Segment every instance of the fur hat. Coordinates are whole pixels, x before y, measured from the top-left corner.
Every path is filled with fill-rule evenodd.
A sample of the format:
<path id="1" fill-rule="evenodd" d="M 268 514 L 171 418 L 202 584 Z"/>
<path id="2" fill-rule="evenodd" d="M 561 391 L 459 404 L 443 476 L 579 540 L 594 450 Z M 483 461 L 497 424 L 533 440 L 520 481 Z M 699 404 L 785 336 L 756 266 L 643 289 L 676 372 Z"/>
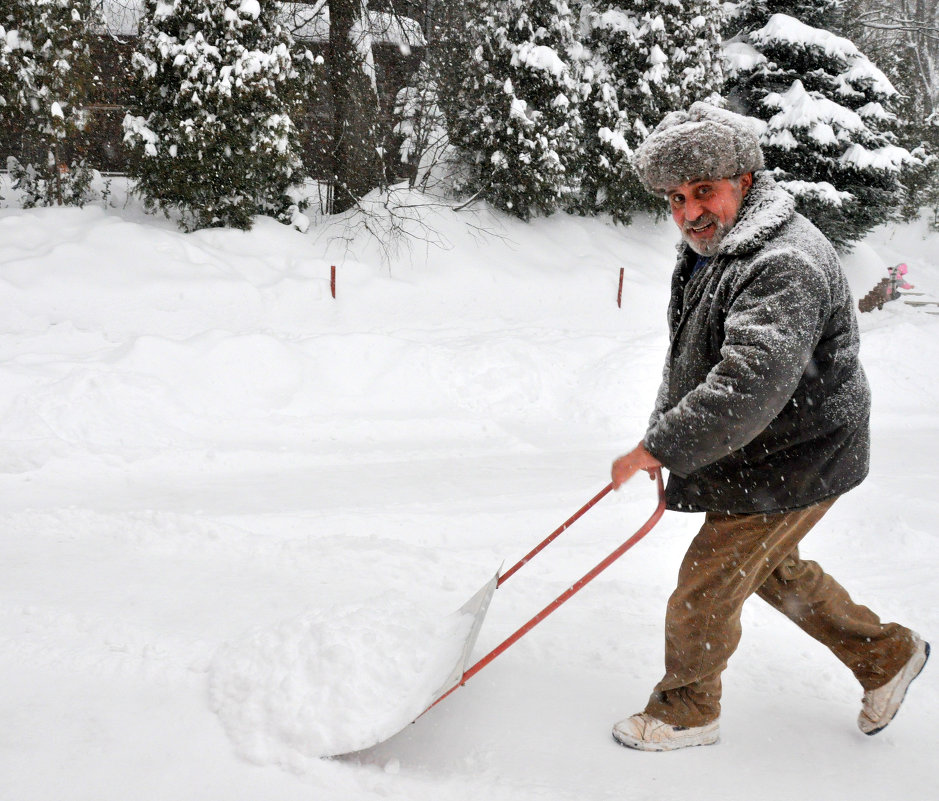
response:
<path id="1" fill-rule="evenodd" d="M 648 191 L 658 194 L 692 180 L 729 178 L 737 175 L 762 169 L 764 161 L 754 120 L 704 102 L 696 102 L 686 111 L 672 112 L 665 116 L 652 133 L 636 150 L 633 164 L 642 182 Z"/>

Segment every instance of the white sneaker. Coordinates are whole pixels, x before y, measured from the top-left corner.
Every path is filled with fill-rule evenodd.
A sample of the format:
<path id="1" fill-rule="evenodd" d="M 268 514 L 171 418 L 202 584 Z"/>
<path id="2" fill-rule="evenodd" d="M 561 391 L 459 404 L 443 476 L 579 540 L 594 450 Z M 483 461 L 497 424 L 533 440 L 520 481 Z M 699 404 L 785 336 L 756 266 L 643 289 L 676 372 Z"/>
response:
<path id="1" fill-rule="evenodd" d="M 616 724 L 613 728 L 612 733 L 615 740 L 622 745 L 633 749 L 645 751 L 669 751 L 694 746 L 715 744 L 719 738 L 719 725 L 717 720 L 699 727 L 687 727 L 670 725 L 644 712 L 633 715 Z"/>
<path id="2" fill-rule="evenodd" d="M 875 735 L 889 724 L 897 712 L 904 698 L 910 684 L 921 672 L 928 658 L 930 651 L 930 645 L 914 633 L 914 651 L 912 656 L 900 671 L 892 679 L 882 686 L 864 693 L 861 711 L 858 718 L 858 725 L 861 731 L 868 735 Z"/>

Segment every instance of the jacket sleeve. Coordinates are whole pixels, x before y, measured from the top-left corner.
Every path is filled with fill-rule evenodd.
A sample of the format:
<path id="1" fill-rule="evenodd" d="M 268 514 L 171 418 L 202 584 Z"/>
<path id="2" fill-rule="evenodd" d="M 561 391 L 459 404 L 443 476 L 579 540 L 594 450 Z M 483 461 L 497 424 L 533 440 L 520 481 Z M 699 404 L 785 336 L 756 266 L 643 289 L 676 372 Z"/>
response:
<path id="1" fill-rule="evenodd" d="M 735 282 L 728 297 L 719 362 L 708 373 L 705 380 L 664 413 L 645 435 L 645 447 L 671 471 L 683 477 L 740 449 L 762 432 L 790 400 L 813 354 L 831 306 L 829 283 L 821 267 L 809 263 L 805 256 L 791 251 L 774 251 L 754 260 Z"/>
<path id="2" fill-rule="evenodd" d="M 654 428 L 661 419 L 667 410 L 668 387 L 670 366 L 667 358 L 663 368 L 662 379 L 656 396 L 654 408 L 648 423 L 647 430 Z"/>

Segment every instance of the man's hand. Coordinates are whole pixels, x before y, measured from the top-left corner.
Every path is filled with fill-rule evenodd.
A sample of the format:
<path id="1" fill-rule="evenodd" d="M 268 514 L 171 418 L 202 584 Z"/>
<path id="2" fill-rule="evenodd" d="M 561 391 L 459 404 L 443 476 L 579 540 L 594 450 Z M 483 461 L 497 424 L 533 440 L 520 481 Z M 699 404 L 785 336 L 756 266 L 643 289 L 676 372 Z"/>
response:
<path id="1" fill-rule="evenodd" d="M 639 470 L 646 470 L 654 481 L 654 470 L 662 467 L 662 463 L 647 450 L 641 441 L 632 451 L 616 459 L 613 463 L 611 472 L 613 487 L 616 491 Z"/>

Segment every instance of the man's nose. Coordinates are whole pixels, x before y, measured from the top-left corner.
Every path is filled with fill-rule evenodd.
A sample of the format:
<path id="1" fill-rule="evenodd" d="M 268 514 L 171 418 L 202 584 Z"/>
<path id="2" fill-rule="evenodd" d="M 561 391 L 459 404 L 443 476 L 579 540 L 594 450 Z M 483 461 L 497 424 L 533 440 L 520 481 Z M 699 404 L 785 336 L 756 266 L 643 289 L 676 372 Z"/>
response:
<path id="1" fill-rule="evenodd" d="M 692 198 L 686 199 L 684 208 L 685 218 L 689 222 L 697 220 L 705 210 L 703 204 L 697 200 Z"/>

